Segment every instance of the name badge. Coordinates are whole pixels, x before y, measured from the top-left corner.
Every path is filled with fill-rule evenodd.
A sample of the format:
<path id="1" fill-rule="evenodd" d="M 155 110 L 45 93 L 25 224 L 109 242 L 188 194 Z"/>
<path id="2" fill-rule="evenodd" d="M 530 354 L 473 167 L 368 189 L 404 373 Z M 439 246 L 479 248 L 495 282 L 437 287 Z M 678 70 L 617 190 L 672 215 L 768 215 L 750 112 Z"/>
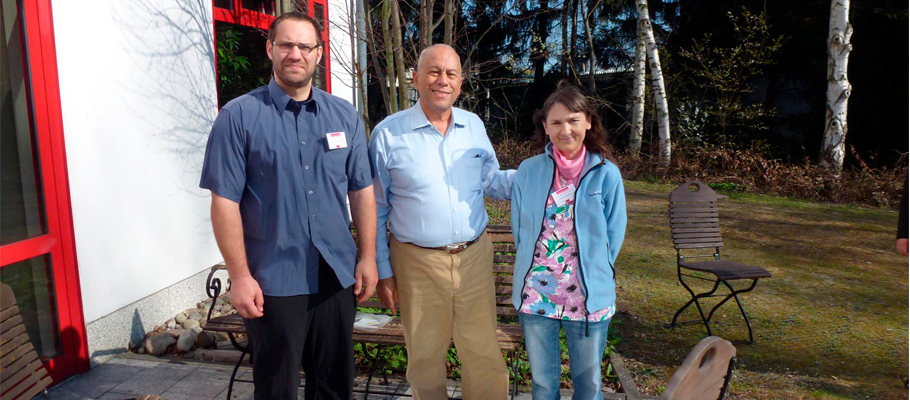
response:
<path id="1" fill-rule="evenodd" d="M 341 132 L 327 133 L 326 136 L 329 150 L 333 149 L 346 148 L 347 146 L 345 132 Z"/>
<path id="2" fill-rule="evenodd" d="M 569 200 L 574 200 L 575 196 L 576 189 L 573 183 L 569 185 L 552 193 L 551 196 L 552 196 L 557 207 L 565 205 Z"/>

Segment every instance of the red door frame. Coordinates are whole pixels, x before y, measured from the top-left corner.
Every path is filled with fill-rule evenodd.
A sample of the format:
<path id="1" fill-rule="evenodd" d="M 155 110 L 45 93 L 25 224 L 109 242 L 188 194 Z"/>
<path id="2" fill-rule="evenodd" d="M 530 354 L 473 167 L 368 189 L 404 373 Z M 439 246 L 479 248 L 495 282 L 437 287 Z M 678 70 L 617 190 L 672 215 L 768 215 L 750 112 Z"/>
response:
<path id="1" fill-rule="evenodd" d="M 70 375 L 86 372 L 90 367 L 75 246 L 62 121 L 62 116 L 51 5 L 51 0 L 24 0 L 20 11 L 24 17 L 23 25 L 25 29 L 24 49 L 28 60 L 28 87 L 33 115 L 33 128 L 37 138 L 41 184 L 43 190 L 48 233 L 43 235 L 2 246 L 0 253 L 0 267 L 42 255 L 49 255 L 51 259 L 62 354 L 50 360 L 45 364 L 54 382 L 60 382 Z"/>
<path id="2" fill-rule="evenodd" d="M 222 22 L 256 28 L 268 31 L 271 23 L 277 17 L 269 14 L 242 8 L 242 0 L 232 0 L 232 5 L 233 9 L 217 8 L 212 0 L 213 18 L 213 33 L 216 31 L 215 22 Z M 323 47 L 326 73 L 326 91 L 331 94 L 331 64 L 329 40 L 329 18 L 327 0 L 307 0 L 308 14 L 314 18 L 314 4 L 319 4 L 323 6 L 323 20 L 325 24 L 321 33 L 321 38 L 324 45 Z M 217 51 L 215 52 L 216 76 L 216 83 L 218 79 L 217 60 Z M 217 43 L 213 34 L 213 43 L 217 49 Z"/>

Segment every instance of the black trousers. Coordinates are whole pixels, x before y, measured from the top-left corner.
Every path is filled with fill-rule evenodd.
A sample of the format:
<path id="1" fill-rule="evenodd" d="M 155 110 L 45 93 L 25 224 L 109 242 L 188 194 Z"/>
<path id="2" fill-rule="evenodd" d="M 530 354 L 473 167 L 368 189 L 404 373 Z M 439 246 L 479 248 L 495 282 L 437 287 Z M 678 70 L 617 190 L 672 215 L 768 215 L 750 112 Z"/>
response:
<path id="1" fill-rule="evenodd" d="M 243 320 L 248 332 L 253 364 L 254 398 L 258 400 L 275 399 L 297 400 L 299 382 L 301 365 L 306 375 L 305 396 L 307 400 L 328 399 L 351 400 L 353 392 L 354 368 L 352 336 L 356 305 L 352 287 L 342 288 L 334 272 L 320 256 L 318 294 L 283 297 L 264 296 L 264 317 Z"/>

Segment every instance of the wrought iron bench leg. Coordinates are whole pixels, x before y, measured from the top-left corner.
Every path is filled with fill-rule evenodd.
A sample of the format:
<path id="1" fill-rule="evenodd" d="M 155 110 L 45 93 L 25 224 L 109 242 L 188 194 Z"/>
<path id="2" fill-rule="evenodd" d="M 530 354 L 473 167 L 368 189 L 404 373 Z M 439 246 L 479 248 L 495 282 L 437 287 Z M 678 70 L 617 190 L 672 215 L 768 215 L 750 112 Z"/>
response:
<path id="1" fill-rule="evenodd" d="M 518 364 L 518 355 L 517 351 L 509 351 L 510 367 L 512 372 L 513 378 L 513 382 L 510 389 L 510 399 L 514 399 L 518 394 L 519 385 Z"/>
<path id="2" fill-rule="evenodd" d="M 244 358 L 248 353 L 246 348 L 243 347 L 241 355 L 232 372 L 229 382 L 227 393 L 227 400 L 231 400 L 233 386 L 235 382 L 237 373 L 241 364 L 242 364 Z M 233 335 L 230 335 L 233 343 Z"/>
<path id="3" fill-rule="evenodd" d="M 381 369 L 384 380 L 384 384 L 388 386 L 388 379 L 384 369 L 384 358 L 380 359 L 380 354 L 385 345 L 377 344 L 376 355 L 372 357 L 370 371 L 369 371 L 364 393 L 364 399 L 368 398 L 370 391 L 371 382 L 374 375 L 377 367 L 380 367 Z M 367 355 L 370 353 L 366 350 L 363 354 Z M 366 344 L 364 344 L 364 348 L 366 348 Z"/>

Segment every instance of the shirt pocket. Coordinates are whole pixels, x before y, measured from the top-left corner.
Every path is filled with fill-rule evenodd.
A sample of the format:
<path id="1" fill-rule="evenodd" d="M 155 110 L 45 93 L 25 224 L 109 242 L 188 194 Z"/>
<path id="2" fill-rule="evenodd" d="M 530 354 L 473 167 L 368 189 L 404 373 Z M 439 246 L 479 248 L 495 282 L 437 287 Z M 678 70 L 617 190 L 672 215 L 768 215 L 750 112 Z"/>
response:
<path id="1" fill-rule="evenodd" d="M 340 184 L 346 182 L 347 178 L 347 168 L 346 170 L 348 156 L 350 155 L 350 147 L 327 150 L 323 157 L 324 167 L 327 172 L 334 178 L 335 182 Z"/>
<path id="2" fill-rule="evenodd" d="M 463 152 L 461 156 L 456 158 L 452 169 L 456 176 L 456 181 L 458 185 L 457 189 L 461 192 L 469 193 L 482 191 L 482 181 L 483 179 L 482 172 L 484 157 L 483 151 L 479 149 L 469 149 Z"/>

